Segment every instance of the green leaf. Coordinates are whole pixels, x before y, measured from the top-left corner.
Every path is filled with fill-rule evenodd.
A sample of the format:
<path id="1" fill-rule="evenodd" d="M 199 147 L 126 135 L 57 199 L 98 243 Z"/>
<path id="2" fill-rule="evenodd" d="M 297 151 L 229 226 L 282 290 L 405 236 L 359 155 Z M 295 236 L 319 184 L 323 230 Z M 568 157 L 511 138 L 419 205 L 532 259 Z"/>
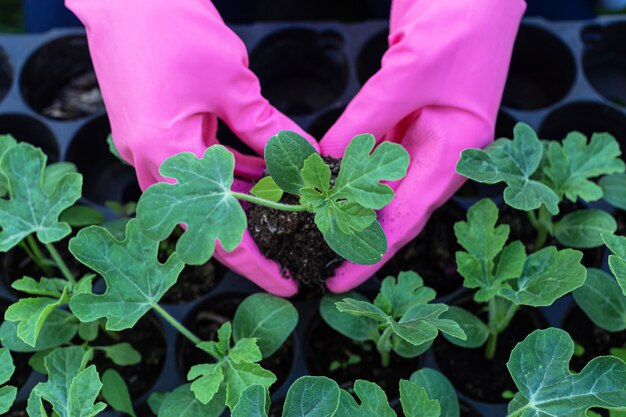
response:
<path id="1" fill-rule="evenodd" d="M 367 208 L 376 209 L 381 209 L 393 199 L 394 193 L 390 187 L 379 182 L 398 180 L 405 176 L 409 165 L 409 154 L 401 145 L 389 142 L 382 142 L 374 151 L 375 139 L 371 134 L 363 134 L 353 138 L 345 151 L 340 170 L 330 195 L 335 199 L 346 199 Z"/>
<path id="2" fill-rule="evenodd" d="M 28 361 L 28 365 L 35 371 L 45 375 L 48 373 L 45 367 L 45 358 L 52 350 L 44 350 L 40 351 L 34 352 L 31 356 Z"/>
<path id="3" fill-rule="evenodd" d="M 298 313 L 294 306 L 288 301 L 270 294 L 258 293 L 246 298 L 238 307 L 233 320 L 233 332 L 234 340 L 238 341 L 244 338 L 257 338 L 257 344 L 264 358 L 271 356 L 287 339 L 293 331 L 298 321 Z"/>
<path id="4" fill-rule="evenodd" d="M 391 350 L 399 356 L 403 358 L 411 359 L 419 356 L 423 354 L 433 345 L 434 339 L 416 346 L 408 342 L 396 335 L 393 335 L 391 341 Z"/>
<path id="5" fill-rule="evenodd" d="M 429 399 L 428 395 L 425 389 L 412 382 L 404 380 L 400 380 L 400 400 L 405 417 L 437 417 L 441 416 L 441 408 L 438 401 Z"/>
<path id="6" fill-rule="evenodd" d="M 440 417 L 460 417 L 460 412 L 459 401 L 455 389 L 447 378 L 440 372 L 430 368 L 424 368 L 413 373 L 410 378 L 410 381 L 425 390 L 429 399 L 435 400 L 439 403 L 441 411 Z"/>
<path id="7" fill-rule="evenodd" d="M 341 391 L 336 382 L 328 378 L 319 376 L 303 376 L 294 382 L 288 391 L 283 410 L 283 417 L 326 417 L 333 416 L 337 410 L 339 406 Z"/>
<path id="8" fill-rule="evenodd" d="M 466 335 L 468 339 L 464 340 L 451 336 L 445 333 L 443 335 L 447 340 L 456 345 L 465 348 L 478 348 L 484 345 L 489 335 L 489 328 L 485 323 L 473 314 L 462 308 L 454 306 L 450 306 L 448 310 L 442 313 L 440 317 L 443 319 L 447 319 L 456 322 Z"/>
<path id="9" fill-rule="evenodd" d="M 320 191 L 327 191 L 330 189 L 331 171 L 329 166 L 324 161 L 320 155 L 316 153 L 313 153 L 308 156 L 304 163 L 301 171 L 301 175 L 304 182 L 305 186 L 314 188 Z"/>
<path id="10" fill-rule="evenodd" d="M 536 307 L 550 306 L 556 300 L 584 284 L 586 277 L 586 268 L 581 264 L 582 253 L 576 250 L 566 249 L 559 251 L 554 247 L 547 247 L 528 256 L 521 275 L 513 287 L 500 288 L 499 295 L 518 305 L 526 305 Z"/>
<path id="11" fill-rule="evenodd" d="M 181 260 L 188 264 L 201 265 L 207 262 L 213 254 L 216 239 L 228 251 L 232 250 L 240 243 L 247 224 L 245 214 L 239 202 L 231 193 L 230 188 L 233 182 L 234 156 L 222 146 L 214 145 L 207 149 L 202 160 L 187 152 L 170 157 L 162 164 L 159 171 L 162 176 L 176 180 L 176 184 L 162 183 L 156 184 L 147 189 L 140 198 L 137 209 L 137 217 L 147 236 L 153 240 L 160 241 L 169 236 L 176 226 L 181 223 L 187 224 L 187 229 L 177 242 L 176 250 Z"/>
<path id="12" fill-rule="evenodd" d="M 172 392 L 165 395 L 158 412 L 158 417 L 219 417 L 225 409 L 225 393 L 222 391 L 218 392 L 211 402 L 204 404 L 197 400 L 188 383 L 179 387 Z"/>
<path id="13" fill-rule="evenodd" d="M 48 278 L 43 277 L 38 281 L 30 277 L 26 276 L 15 281 L 11 285 L 15 290 L 29 294 L 36 295 L 58 298 L 60 298 L 65 290 L 69 288 L 69 283 L 66 279 Z"/>
<path id="14" fill-rule="evenodd" d="M 30 346 L 20 339 L 17 334 L 17 324 L 10 321 L 4 321 L 0 327 L 0 341 L 3 346 L 15 352 L 32 352 L 50 349 L 58 347 L 70 341 L 76 334 L 78 330 L 78 320 L 70 313 L 64 310 L 56 309 L 48 316 L 40 330 L 35 347 Z"/>
<path id="15" fill-rule="evenodd" d="M 439 331 L 441 331 L 459 339 L 465 340 L 467 337 L 464 332 L 457 323 L 451 320 L 440 318 L 441 315 L 448 310 L 448 306 L 444 304 L 424 304 L 415 306 L 405 313 L 397 324 L 391 324 L 396 334 L 408 342 L 417 346 L 432 340 L 437 336 Z"/>
<path id="16" fill-rule="evenodd" d="M 268 176 L 260 179 L 250 190 L 251 194 L 264 199 L 276 202 L 280 201 L 284 193 L 282 189 L 278 186 L 270 176 Z"/>
<path id="17" fill-rule="evenodd" d="M 12 386 L 4 386 L 0 388 L 0 414 L 4 414 L 4 413 L 8 412 L 16 398 L 17 394 L 17 388 Z"/>
<path id="18" fill-rule="evenodd" d="M 90 342 L 94 341 L 97 337 L 99 332 L 99 320 L 95 320 L 87 322 L 81 322 L 78 329 L 79 337 L 85 341 Z"/>
<path id="19" fill-rule="evenodd" d="M 236 342 L 234 346 L 230 349 L 229 355 L 233 362 L 237 363 L 237 364 L 245 362 L 256 362 L 261 361 L 263 357 L 259 348 L 257 345 L 257 338 L 242 338 Z"/>
<path id="20" fill-rule="evenodd" d="M 409 271 L 399 272 L 397 279 L 391 276 L 384 278 L 380 291 L 373 303 L 386 313 L 396 319 L 400 318 L 411 308 L 415 305 L 428 303 L 436 297 L 436 292 L 432 289 L 423 285 L 423 280 L 417 272 Z"/>
<path id="21" fill-rule="evenodd" d="M 219 390 L 221 384 L 224 379 L 224 375 L 221 366 L 214 364 L 199 364 L 192 367 L 188 373 L 187 378 L 189 381 L 193 381 L 190 388 L 198 400 L 203 404 L 207 404 L 212 400 Z"/>
<path id="22" fill-rule="evenodd" d="M 104 223 L 105 219 L 104 215 L 99 211 L 86 205 L 75 205 L 68 208 L 61 213 L 59 220 L 68 224 L 73 227 L 81 227 L 93 225 L 98 225 Z"/>
<path id="23" fill-rule="evenodd" d="M 559 242 L 565 246 L 576 248 L 591 248 L 603 245 L 601 234 L 613 234 L 617 229 L 617 224 L 614 218 L 608 213 L 602 210 L 596 209 L 588 209 L 584 210 L 579 210 L 568 214 L 554 225 L 554 235 Z"/>
<path id="24" fill-rule="evenodd" d="M 626 210 L 626 174 L 615 174 L 605 176 L 600 179 L 599 184 L 601 186 L 605 200 L 614 207 L 624 210 Z"/>
<path id="25" fill-rule="evenodd" d="M 7 348 L 0 348 L 0 366 L 0 380 L 0 384 L 4 384 L 9 381 L 15 370 L 15 367 L 10 353 Z"/>
<path id="26" fill-rule="evenodd" d="M 390 406 L 386 394 L 377 384 L 362 380 L 355 380 L 353 391 L 358 397 L 360 401 L 360 405 L 358 405 L 352 396 L 343 389 L 341 393 L 339 407 L 333 417 L 364 417 L 368 416 L 389 417 L 396 417 L 396 414 Z"/>
<path id="27" fill-rule="evenodd" d="M 370 265 L 379 262 L 387 249 L 387 242 L 385 234 L 379 223 L 375 221 L 362 231 L 352 231 L 347 234 L 341 231 L 336 219 L 331 219 L 328 231 L 323 233 L 324 238 L 328 245 L 339 255 L 351 262 L 364 265 Z"/>
<path id="28" fill-rule="evenodd" d="M 153 392 L 146 401 L 148 405 L 153 414 L 158 415 L 162 404 L 165 399 L 169 393 Z M 195 397 L 191 396 L 193 397 L 195 401 Z"/>
<path id="29" fill-rule="evenodd" d="M 579 197 L 585 201 L 594 201 L 600 199 L 603 193 L 601 188 L 588 179 L 602 175 L 624 172 L 625 166 L 623 161 L 619 158 L 621 154 L 619 145 L 613 136 L 607 133 L 595 133 L 588 144 L 585 135 L 578 132 L 570 132 L 561 144 L 557 142 L 550 142 L 547 153 L 548 159 L 548 164 L 544 169 L 546 176 L 550 179 L 552 188 L 561 196 L 565 196 L 571 201 L 575 203 Z"/>
<path id="30" fill-rule="evenodd" d="M 510 403 L 508 409 L 509 416 L 524 417 L 558 416 L 569 417 L 584 417 L 586 410 L 592 407 L 626 408 L 626 363 L 614 357 L 595 357 L 579 374 L 572 374 L 568 367 L 574 351 L 574 344 L 570 336 L 563 330 L 552 328 L 544 330 L 536 330 L 514 348 L 507 366 L 515 383 L 520 391 Z"/>
<path id="31" fill-rule="evenodd" d="M 626 296 L 626 237 L 606 234 L 607 235 L 602 235 L 603 240 L 611 252 L 611 254 L 608 259 L 610 269 L 622 290 L 622 294 Z"/>
<path id="32" fill-rule="evenodd" d="M 25 143 L 21 143 L 6 151 L 0 162 L 0 170 L 5 174 L 8 181 L 10 199 L 0 199 L 0 251 L 8 251 L 29 235 L 35 232 L 39 241 L 43 243 L 51 243 L 61 240 L 71 232 L 70 226 L 58 220 L 62 211 L 71 206 L 80 198 L 82 182 L 82 177 L 78 174 L 66 174 L 56 182 L 51 192 L 46 192 L 43 187 L 45 161 L 46 157 L 41 150 Z"/>
<path id="33" fill-rule="evenodd" d="M 116 411 L 127 414 L 133 417 L 137 417 L 133 407 L 132 402 L 127 384 L 118 372 L 113 369 L 107 369 L 102 376 L 102 395 L 105 401 Z"/>
<path id="34" fill-rule="evenodd" d="M 15 146 L 18 142 L 10 135 L 0 135 L 0 161 L 6 152 L 6 151 Z M 9 191 L 9 187 L 7 178 L 0 170 L 0 196 L 5 196 Z"/>
<path id="35" fill-rule="evenodd" d="M 243 363 L 233 363 L 225 369 L 226 393 L 226 404 L 231 410 L 236 406 L 243 391 L 250 386 L 255 385 L 259 385 L 268 389 L 276 380 L 276 376 L 271 372 L 264 369 L 259 365 L 255 363 Z"/>
<path id="36" fill-rule="evenodd" d="M 50 314 L 60 306 L 67 303 L 69 299 L 65 289 L 59 299 L 45 297 L 27 298 L 23 298 L 8 308 L 5 313 L 5 319 L 17 323 L 17 334 L 19 338 L 32 347 L 35 347 L 38 336 L 44 323 Z"/>
<path id="37" fill-rule="evenodd" d="M 74 173 L 78 173 L 76 166 L 72 163 L 66 162 L 58 162 L 56 163 L 48 164 L 45 170 L 45 174 L 43 182 L 43 188 L 47 194 L 51 194 L 53 192 L 56 185 L 65 175 Z"/>
<path id="38" fill-rule="evenodd" d="M 264 156 L 268 171 L 275 182 L 282 190 L 292 194 L 298 194 L 304 183 L 301 172 L 308 157 L 317 152 L 314 148 L 306 139 L 294 132 L 288 131 L 282 131 L 269 139 L 264 150 Z"/>
<path id="39" fill-rule="evenodd" d="M 102 386 L 94 365 L 85 368 L 91 354 L 89 351 L 84 351 L 82 347 L 73 346 L 55 350 L 45 357 L 45 365 L 48 372 L 48 382 L 36 384 L 31 394 L 48 402 L 52 405 L 53 411 L 61 417 L 93 417 L 106 408 L 106 404 L 100 402 L 95 403 Z"/>
<path id="40" fill-rule="evenodd" d="M 559 199 L 556 193 L 547 186 L 531 178 L 538 168 L 542 159 L 543 151 L 543 146 L 533 130 L 527 125 L 519 122 L 514 129 L 514 139 L 498 139 L 484 151 L 479 149 L 468 149 L 462 152 L 461 157 L 456 168 L 458 173 L 478 182 L 490 184 L 504 182 L 508 185 L 504 191 L 504 200 L 510 206 L 517 209 L 527 211 L 538 209 L 543 203 L 552 214 L 558 214 L 558 207 Z"/>
<path id="41" fill-rule="evenodd" d="M 350 292 L 343 294 L 334 294 L 328 293 L 323 296 L 320 305 L 320 314 L 325 322 L 332 328 L 345 336 L 357 341 L 376 340 L 378 337 L 378 321 L 365 317 L 357 316 L 340 312 L 337 308 L 336 303 L 340 302 L 345 298 L 353 299 L 364 302 L 368 302 L 365 297 L 355 292 Z"/>
<path id="42" fill-rule="evenodd" d="M 127 342 L 120 343 L 108 346 L 99 346 L 94 349 L 96 349 L 104 352 L 107 358 L 108 358 L 115 364 L 121 366 L 126 366 L 139 364 L 142 358 L 140 353 L 136 350 Z"/>
<path id="43" fill-rule="evenodd" d="M 107 318 L 106 330 L 121 330 L 133 327 L 141 317 L 147 313 L 174 284 L 184 265 L 175 253 L 163 265 L 157 259 L 159 242 L 150 240 L 139 227 L 135 219 L 128 222 L 125 241 L 117 241 L 104 227 L 92 226 L 82 230 L 69 243 L 70 251 L 80 261 L 103 276 L 107 285 L 107 290 L 103 295 L 89 294 L 78 294 L 71 298 L 70 307 L 73 313 L 82 321 L 90 321 L 101 318 Z"/>
<path id="44" fill-rule="evenodd" d="M 121 162 L 125 165 L 129 165 L 121 156 L 114 143 L 113 139 L 112 134 L 109 134 L 106 139 L 109 149 L 110 153 L 113 155 Z"/>
<path id="45" fill-rule="evenodd" d="M 591 268 L 587 270 L 587 278 L 583 286 L 575 290 L 573 293 L 574 298 L 577 304 L 594 323 L 601 328 L 611 332 L 620 332 L 626 329 L 626 297 L 624 297 L 619 286 L 613 277 L 601 270 Z"/>
<path id="46" fill-rule="evenodd" d="M 369 318 L 383 323 L 388 320 L 389 316 L 380 309 L 370 302 L 357 300 L 348 298 L 344 298 L 343 301 L 335 303 L 338 311 L 356 316 Z"/>
<path id="47" fill-rule="evenodd" d="M 264 387 L 259 385 L 253 385 L 242 392 L 241 396 L 239 401 L 232 411 L 232 417 L 267 417 L 270 403 L 268 390 Z"/>

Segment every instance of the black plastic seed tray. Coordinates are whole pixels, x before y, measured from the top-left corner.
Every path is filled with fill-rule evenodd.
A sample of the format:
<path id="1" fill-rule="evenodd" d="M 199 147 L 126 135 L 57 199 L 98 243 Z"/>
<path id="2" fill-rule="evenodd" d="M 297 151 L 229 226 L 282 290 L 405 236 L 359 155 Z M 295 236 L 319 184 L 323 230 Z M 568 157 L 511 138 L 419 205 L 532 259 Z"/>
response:
<path id="1" fill-rule="evenodd" d="M 132 169 L 120 163 L 110 154 L 105 140 L 109 132 L 108 120 L 90 75 L 91 67 L 84 32 L 68 28 L 39 35 L 0 36 L 0 133 L 8 133 L 43 148 L 52 161 L 72 161 L 84 175 L 84 202 L 100 208 L 109 216 L 113 214 L 103 206 L 108 199 L 123 202 L 136 200 L 140 193 Z M 553 23 L 538 19 L 525 20 L 520 30 L 497 128 L 497 136 L 509 136 L 516 121 L 528 122 L 544 138 L 560 139 L 573 129 L 588 134 L 595 131 L 608 131 L 616 136 L 626 150 L 626 19 L 604 18 L 588 22 Z M 234 26 L 248 47 L 251 67 L 260 78 L 264 94 L 273 104 L 318 138 L 329 128 L 363 84 L 380 67 L 380 59 L 386 47 L 386 22 L 375 21 L 363 23 L 269 23 Z M 271 393 L 275 403 L 281 403 L 291 382 L 308 372 L 318 352 L 312 352 L 311 334 L 320 323 L 317 299 L 297 299 L 293 300 L 300 313 L 300 322 L 280 360 L 288 366 Z M 196 321 L 215 310 L 232 311 L 232 303 L 260 289 L 224 268 L 218 268 L 221 279 L 218 284 L 195 299 L 164 306 L 173 316 L 192 327 Z M 155 367 L 154 384 L 135 400 L 139 416 L 149 416 L 145 402 L 149 393 L 170 390 L 183 383 L 190 354 L 185 341 L 162 320 L 154 317 L 164 357 Z M 494 189 L 468 184 L 440 211 L 444 214 L 450 210 L 461 214 L 481 196 L 495 196 Z M 483 402 L 459 390 L 459 396 L 468 408 L 464 416 L 498 417 L 506 415 L 506 401 Z M 539 319 L 544 325 L 561 326 L 574 307 L 569 296 L 541 312 Z M 440 293 L 440 301 L 452 303 L 461 301 L 468 294 L 458 285 Z M 62 93 L 69 103 L 77 93 L 82 104 L 68 109 L 58 102 L 59 92 L 69 84 L 75 85 L 76 91 Z M 418 365 L 439 368 L 436 345 L 418 360 Z M 32 373 L 20 390 L 17 398 L 23 402 L 34 385 L 43 378 Z M 0 281 L 0 300 L 6 304 L 16 299 L 5 277 Z M 219 135 L 223 142 L 243 151 L 247 151 L 222 124 Z M 606 253 L 600 250 L 592 264 L 606 269 Z M 374 292 L 380 282 L 373 278 L 362 287 L 366 294 Z M 625 213 L 617 213 L 622 229 L 626 223 Z M 433 239 L 428 228 L 418 239 Z M 428 266 L 429 259 L 420 259 L 422 265 Z M 504 378 L 503 374 L 492 376 L 494 380 Z"/>

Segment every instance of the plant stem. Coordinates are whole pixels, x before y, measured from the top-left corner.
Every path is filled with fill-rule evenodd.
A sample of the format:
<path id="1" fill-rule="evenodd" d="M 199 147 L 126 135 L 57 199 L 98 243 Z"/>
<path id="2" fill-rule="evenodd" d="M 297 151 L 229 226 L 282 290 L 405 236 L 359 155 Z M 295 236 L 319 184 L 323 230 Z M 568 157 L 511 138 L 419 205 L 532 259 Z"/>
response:
<path id="1" fill-rule="evenodd" d="M 247 201 L 256 204 L 273 208 L 278 210 L 296 212 L 307 211 L 307 207 L 303 205 L 294 205 L 279 203 L 244 193 L 232 192 L 233 196 L 241 200 Z"/>
<path id="2" fill-rule="evenodd" d="M 54 274 L 53 270 L 47 265 L 44 262 L 45 258 L 35 239 L 30 235 L 28 235 L 25 241 L 20 242 L 20 244 L 24 249 L 28 255 L 42 271 L 45 275 L 49 277 Z"/>
<path id="3" fill-rule="evenodd" d="M 151 307 L 156 311 L 170 324 L 178 331 L 195 345 L 199 344 L 203 341 L 184 326 L 184 325 L 179 322 L 158 304 L 155 304 Z"/>
<path id="4" fill-rule="evenodd" d="M 50 254 L 57 265 L 65 277 L 72 285 L 76 285 L 76 280 L 72 273 L 69 269 L 64 261 L 57 251 L 55 247 L 50 243 L 46 243 L 45 245 Z"/>
<path id="5" fill-rule="evenodd" d="M 492 360 L 494 358 L 497 346 L 498 335 L 497 333 L 492 331 L 489 336 L 487 342 L 485 354 L 485 356 L 488 360 Z"/>
<path id="6" fill-rule="evenodd" d="M 389 342 L 394 330 L 392 328 L 390 325 L 385 328 L 377 343 L 377 349 L 381 356 L 381 363 L 384 368 L 388 367 L 390 363 L 390 350 L 389 346 L 390 342 Z"/>

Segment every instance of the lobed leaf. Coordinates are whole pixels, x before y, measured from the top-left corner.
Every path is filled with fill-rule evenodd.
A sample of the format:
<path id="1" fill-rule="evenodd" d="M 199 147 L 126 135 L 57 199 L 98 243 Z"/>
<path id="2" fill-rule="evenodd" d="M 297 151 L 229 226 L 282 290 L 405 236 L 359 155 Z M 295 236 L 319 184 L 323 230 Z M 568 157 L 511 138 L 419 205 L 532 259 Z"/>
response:
<path id="1" fill-rule="evenodd" d="M 442 313 L 440 317 L 443 319 L 447 319 L 456 322 L 466 335 L 467 339 L 465 340 L 443 333 L 443 335 L 447 340 L 456 345 L 465 348 L 478 348 L 484 345 L 489 335 L 489 328 L 483 321 L 473 314 L 462 308 L 454 306 L 450 306 L 448 310 Z"/>
<path id="2" fill-rule="evenodd" d="M 78 200 L 81 194 L 82 178 L 79 174 L 69 173 L 57 179 L 50 191 L 44 188 L 45 167 L 46 157 L 41 150 L 23 142 L 9 148 L 4 154 L 0 162 L 0 171 L 4 174 L 9 190 L 9 199 L 0 199 L 0 251 L 8 251 L 29 235 L 36 232 L 38 240 L 44 243 L 51 243 L 61 240 L 71 232 L 71 228 L 65 223 L 59 221 L 60 214 Z"/>
<path id="3" fill-rule="evenodd" d="M 389 142 L 382 142 L 374 151 L 375 139 L 371 134 L 363 134 L 353 138 L 346 149 L 341 165 L 340 171 L 335 182 L 335 186 L 331 192 L 331 196 L 335 199 L 345 199 L 370 209 L 381 209 L 393 199 L 394 193 L 390 187 L 379 182 L 398 180 L 405 176 L 408 168 L 409 160 L 409 155 L 400 145 Z"/>
<path id="4" fill-rule="evenodd" d="M 139 364 L 142 358 L 141 355 L 133 346 L 126 342 L 123 342 L 108 346 L 101 346 L 93 348 L 104 352 L 106 357 L 110 359 L 115 364 L 119 366 L 127 366 Z"/>
<path id="5" fill-rule="evenodd" d="M 162 176 L 176 180 L 175 184 L 159 183 L 148 188 L 140 198 L 137 208 L 137 217 L 147 237 L 157 241 L 165 239 L 178 224 L 183 223 L 188 227 L 176 244 L 176 250 L 181 260 L 188 264 L 201 265 L 207 262 L 213 254 L 216 240 L 228 251 L 232 250 L 241 242 L 246 226 L 246 217 L 242 207 L 232 194 L 230 188 L 233 182 L 234 156 L 222 146 L 215 145 L 208 148 L 201 160 L 191 153 L 181 153 L 168 158 L 161 166 L 159 171 Z"/>
<path id="6" fill-rule="evenodd" d="M 64 310 L 57 309 L 49 314 L 41 327 L 34 347 L 25 343 L 18 335 L 18 327 L 16 323 L 6 320 L 0 326 L 0 341 L 3 346 L 15 352 L 33 352 L 56 348 L 70 341 L 77 334 L 79 321 L 70 313 Z"/>
<path id="7" fill-rule="evenodd" d="M 565 331 L 554 328 L 544 330 L 536 330 L 514 348 L 507 366 L 519 392 L 509 404 L 508 413 L 509 417 L 541 417 L 545 416 L 564 417 L 585 417 L 586 412 L 590 407 L 611 408 L 626 408 L 626 363 L 616 357 L 595 357 L 579 374 L 572 374 L 568 367 L 574 351 L 574 344 L 571 338 Z"/>
<path id="8" fill-rule="evenodd" d="M 69 297 L 65 288 L 60 298 L 39 297 L 27 298 L 23 298 L 8 308 L 5 313 L 5 319 L 13 322 L 17 324 L 17 336 L 27 344 L 34 348 L 41 329 L 49 315 L 59 307 L 69 301 Z"/>
<path id="9" fill-rule="evenodd" d="M 49 297 L 60 298 L 70 285 L 68 281 L 64 279 L 43 277 L 38 281 L 31 277 L 25 276 L 24 277 L 13 282 L 11 286 L 15 290 L 29 294 Z"/>
<path id="10" fill-rule="evenodd" d="M 617 229 L 617 223 L 613 217 L 608 213 L 602 210 L 596 209 L 586 209 L 573 212 L 566 215 L 559 221 L 554 224 L 554 235 L 557 240 L 565 246 L 575 248 L 591 248 L 603 245 L 602 234 L 613 234 Z"/>
<path id="11" fill-rule="evenodd" d="M 80 261 L 103 276 L 107 285 L 107 291 L 101 295 L 86 293 L 73 296 L 70 302 L 71 311 L 82 321 L 90 321 L 101 318 L 106 318 L 106 330 L 121 330 L 133 327 L 141 317 L 147 313 L 174 284 L 184 265 L 174 253 L 163 265 L 157 260 L 159 242 L 151 240 L 139 227 L 136 220 L 132 220 L 127 224 L 125 241 L 116 240 L 104 227 L 92 226 L 82 230 L 69 242 L 70 251 Z"/>
<path id="12" fill-rule="evenodd" d="M 17 142 L 13 136 L 9 135 L 0 135 L 0 161 L 7 150 L 8 150 L 17 144 Z M 4 197 L 9 191 L 9 186 L 7 177 L 0 170 L 0 197 Z"/>
<path id="13" fill-rule="evenodd" d="M 427 395 L 426 399 L 437 400 L 441 410 L 440 417 L 460 417 L 460 412 L 459 401 L 455 389 L 448 379 L 444 375 L 438 371 L 430 368 L 424 368 L 413 373 L 410 378 L 410 382 L 424 389 Z M 419 416 L 420 414 L 415 415 Z"/>
<path id="14" fill-rule="evenodd" d="M 320 314 L 325 322 L 332 328 L 345 336 L 357 341 L 375 340 L 379 337 L 378 326 L 378 321 L 371 318 L 342 313 L 337 308 L 336 303 L 341 302 L 345 297 L 363 302 L 367 302 L 366 298 L 360 294 L 355 292 L 350 292 L 343 294 L 334 294 L 328 293 L 323 296 L 320 305 Z"/>
<path id="15" fill-rule="evenodd" d="M 7 348 L 0 348 L 0 385 L 7 383 L 15 371 L 15 367 L 10 353 Z M 16 398 L 17 392 L 17 388 L 13 386 L 2 386 L 0 389 L 0 415 L 8 412 Z"/>
<path id="16" fill-rule="evenodd" d="M 288 131 L 282 131 L 269 139 L 264 150 L 264 156 L 268 171 L 275 182 L 282 190 L 292 194 L 298 194 L 304 183 L 301 172 L 308 157 L 317 152 L 309 142 L 303 137 L 294 132 Z"/>
<path id="17" fill-rule="evenodd" d="M 468 149 L 462 152 L 461 157 L 456 168 L 458 173 L 478 182 L 493 184 L 500 182 L 504 182 L 508 185 L 504 191 L 504 200 L 510 206 L 517 209 L 527 211 L 538 209 L 543 203 L 552 215 L 558 214 L 559 197 L 553 190 L 544 184 L 531 178 L 538 169 L 542 160 L 543 150 L 543 145 L 531 127 L 523 123 L 519 123 L 514 127 L 514 139 L 498 139 L 484 151 L 479 149 Z"/>
<path id="18" fill-rule="evenodd" d="M 159 399 L 161 403 L 158 409 L 158 417 L 219 417 L 225 409 L 225 393 L 221 391 L 207 404 L 203 404 L 198 400 L 190 389 L 189 384 L 185 384 L 171 392 L 166 394 Z M 152 404 L 156 404 L 153 400 Z"/>
<path id="19" fill-rule="evenodd" d="M 52 406 L 54 412 L 60 417 L 91 417 L 96 415 L 106 408 L 106 404 L 96 401 L 102 385 L 94 365 L 86 367 L 87 363 L 90 358 L 91 353 L 78 346 L 72 346 L 55 350 L 46 356 L 45 365 L 48 372 L 48 382 L 37 384 L 30 394 L 29 403 L 29 410 L 31 406 L 31 401 L 41 404 L 42 399 L 49 402 Z"/>
<path id="20" fill-rule="evenodd" d="M 547 247 L 530 255 L 526 259 L 521 276 L 510 286 L 500 288 L 498 294 L 503 297 L 518 305 L 527 305 L 535 307 L 549 306 L 561 297 L 583 285 L 587 274 L 586 269 L 581 263 L 583 253 L 570 249 L 558 250 L 554 247 Z"/>
<path id="21" fill-rule="evenodd" d="M 436 292 L 432 289 L 423 285 L 423 280 L 417 272 L 409 271 L 404 271 L 399 273 L 397 278 L 390 276 L 385 278 L 382 283 L 380 291 L 373 303 L 386 313 L 396 319 L 402 317 L 409 309 L 418 304 L 425 304 L 433 300 L 436 296 Z"/>
<path id="22" fill-rule="evenodd" d="M 238 307 L 233 320 L 233 335 L 236 342 L 246 338 L 256 338 L 256 343 L 264 358 L 271 356 L 287 339 L 293 331 L 298 321 L 298 313 L 294 306 L 288 301 L 278 297 L 263 293 L 257 293 L 246 298 Z"/>
<path id="23" fill-rule="evenodd" d="M 548 164 L 544 169 L 545 174 L 550 180 L 550 184 L 559 196 L 565 196 L 571 201 L 575 203 L 579 197 L 585 201 L 595 201 L 603 197 L 602 188 L 588 179 L 604 175 L 624 172 L 625 164 L 619 157 L 621 154 L 619 145 L 613 136 L 607 133 L 595 133 L 588 144 L 586 136 L 578 132 L 570 132 L 562 143 L 550 142 L 547 151 Z"/>
<path id="24" fill-rule="evenodd" d="M 384 391 L 381 387 L 374 383 L 362 380 L 355 380 L 353 390 L 360 402 L 359 405 L 348 392 L 342 390 L 340 397 L 340 403 L 334 417 L 365 417 L 369 416 L 386 417 L 396 417 L 394 410 L 390 407 L 388 399 Z"/>
<path id="25" fill-rule="evenodd" d="M 614 278 L 605 272 L 594 268 L 587 269 L 587 278 L 584 284 L 573 292 L 574 299 L 578 305 L 593 322 L 597 326 L 610 332 L 620 332 L 626 329 L 626 300 L 618 284 Z"/>

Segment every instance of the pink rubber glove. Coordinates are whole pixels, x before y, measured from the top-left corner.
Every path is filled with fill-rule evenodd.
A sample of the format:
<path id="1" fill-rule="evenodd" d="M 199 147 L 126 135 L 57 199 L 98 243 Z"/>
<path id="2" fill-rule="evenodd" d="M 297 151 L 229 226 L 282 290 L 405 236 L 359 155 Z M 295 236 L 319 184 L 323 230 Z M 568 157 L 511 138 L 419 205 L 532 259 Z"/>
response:
<path id="1" fill-rule="evenodd" d="M 317 144 L 293 122 L 270 105 L 261 95 L 258 78 L 248 69 L 248 59 L 245 45 L 223 22 L 214 6 L 207 0 L 67 0 L 66 4 L 81 20 L 86 28 L 92 59 L 106 106 L 116 146 L 123 158 L 134 166 L 142 189 L 164 179 L 158 175 L 158 168 L 164 159 L 187 150 L 201 157 L 207 147 L 216 143 L 217 118 L 222 119 L 240 139 L 261 156 L 267 139 L 281 130 L 293 130 L 308 138 L 317 149 Z M 281 275 L 279 266 L 261 255 L 250 234 L 246 231 L 243 241 L 234 251 L 227 253 L 218 245 L 214 256 L 234 271 L 247 277 L 266 290 L 278 295 L 291 296 L 297 292 L 297 284 Z M 261 158 L 242 155 L 235 152 L 236 162 L 235 175 L 243 180 L 258 179 L 265 167 Z M 237 191 L 247 191 L 251 183 L 236 181 Z"/>
<path id="2" fill-rule="evenodd" d="M 338 269 L 335 276 L 326 282 L 332 292 L 344 292 L 357 286 L 370 277 L 403 246 L 420 232 L 431 213 L 448 199 L 464 182 L 455 172 L 455 167 L 462 150 L 471 147 L 483 147 L 493 140 L 494 127 L 508 69 L 515 37 L 525 6 L 524 0 L 394 0 L 392 5 L 389 42 L 390 46 L 383 58 L 382 67 L 366 84 L 321 142 L 322 153 L 337 157 L 341 156 L 351 137 L 364 132 L 372 133 L 377 139 L 401 143 L 411 155 L 411 161 L 407 176 L 395 184 L 396 198 L 378 214 L 390 245 L 382 261 L 372 267 L 346 263 Z"/>

